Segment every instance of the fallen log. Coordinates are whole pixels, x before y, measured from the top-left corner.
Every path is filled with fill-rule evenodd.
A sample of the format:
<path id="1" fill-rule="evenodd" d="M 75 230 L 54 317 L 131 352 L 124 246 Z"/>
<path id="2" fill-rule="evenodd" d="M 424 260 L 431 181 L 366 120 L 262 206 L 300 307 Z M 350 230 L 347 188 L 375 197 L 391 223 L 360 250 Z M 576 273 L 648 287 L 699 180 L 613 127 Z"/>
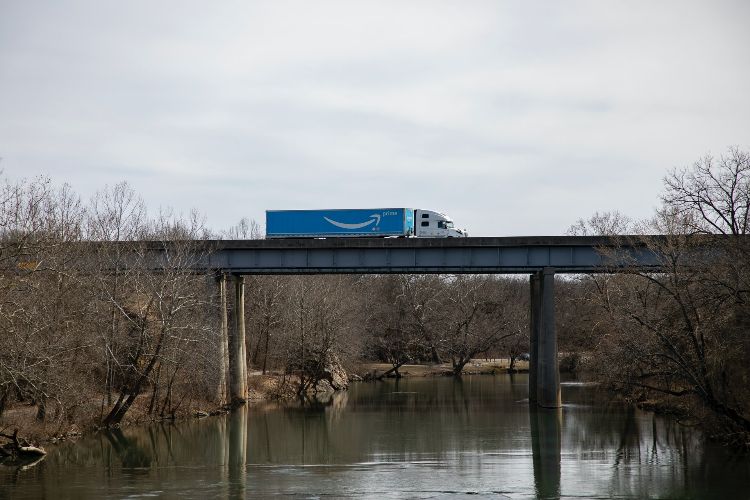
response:
<path id="1" fill-rule="evenodd" d="M 18 430 L 16 429 L 12 435 L 0 433 L 0 436 L 12 441 L 0 447 L 4 456 L 12 456 L 24 459 L 39 457 L 46 455 L 46 451 L 40 447 L 33 446 L 24 439 L 18 437 Z"/>

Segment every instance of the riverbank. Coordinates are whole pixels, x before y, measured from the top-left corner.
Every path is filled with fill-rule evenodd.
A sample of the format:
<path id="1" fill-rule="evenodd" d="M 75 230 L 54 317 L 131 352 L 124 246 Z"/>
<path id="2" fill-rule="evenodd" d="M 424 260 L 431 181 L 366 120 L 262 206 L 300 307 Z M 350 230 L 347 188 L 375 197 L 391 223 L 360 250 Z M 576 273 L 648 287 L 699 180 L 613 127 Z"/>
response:
<path id="1" fill-rule="evenodd" d="M 71 419 L 58 420 L 54 419 L 39 421 L 36 417 L 37 407 L 29 404 L 18 404 L 6 409 L 0 421 L 0 432 L 8 434 L 17 430 L 18 434 L 30 442 L 41 445 L 69 440 L 74 440 L 102 429 L 98 412 Z M 178 421 L 205 415 L 222 413 L 223 409 L 215 407 L 215 403 L 194 401 L 170 415 L 153 415 L 148 413 L 148 401 L 145 397 L 143 401 L 137 400 L 121 423 L 116 426 L 121 428 L 148 424 L 163 421 Z"/>
<path id="2" fill-rule="evenodd" d="M 491 375 L 509 372 L 510 367 L 508 359 L 496 358 L 494 359 L 474 359 L 464 367 L 461 374 L 470 375 Z M 398 371 L 400 376 L 407 377 L 452 376 L 454 372 L 450 363 L 440 364 L 406 364 L 401 366 Z M 369 362 L 360 364 L 354 372 L 363 379 L 376 379 L 393 368 L 392 364 L 386 363 Z M 528 361 L 515 361 L 514 372 L 528 372 Z M 395 377 L 395 374 L 391 373 L 385 377 Z"/>
<path id="3" fill-rule="evenodd" d="M 101 409 L 92 404 L 87 415 L 63 421 L 38 421 L 36 417 L 37 407 L 29 404 L 19 404 L 6 409 L 0 421 L 0 431 L 10 433 L 17 429 L 19 434 L 28 440 L 37 444 L 45 444 L 74 439 L 101 429 L 98 416 Z M 141 397 L 135 403 L 118 427 L 127 427 L 165 421 L 179 421 L 226 413 L 230 409 L 207 400 L 192 400 L 184 402 L 175 412 L 164 415 L 149 414 L 149 398 Z M 290 378 L 272 373 L 251 372 L 248 376 L 248 398 L 247 403 L 250 407 L 270 401 L 280 401 L 294 399 L 296 395 Z M 408 364 L 400 367 L 399 374 L 404 377 L 452 376 L 453 372 L 450 362 L 441 364 Z M 509 363 L 507 359 L 474 359 L 464 367 L 463 374 L 470 375 L 480 374 L 487 375 L 508 373 Z M 350 380 L 358 380 L 378 377 L 393 367 L 387 363 L 368 362 L 349 369 Z M 515 372 L 528 372 L 528 361 L 516 361 Z M 321 393 L 332 392 L 332 388 L 323 381 Z"/>
<path id="4" fill-rule="evenodd" d="M 77 414 L 60 417 L 50 414 L 46 420 L 41 421 L 36 418 L 38 407 L 30 403 L 17 403 L 6 408 L 0 420 L 0 433 L 11 434 L 17 430 L 19 435 L 30 442 L 41 445 L 76 439 L 103 429 L 100 423 L 107 410 L 101 403 L 103 395 L 91 396 L 89 406 L 77 408 Z M 176 422 L 228 413 L 232 408 L 227 405 L 221 405 L 206 399 L 193 399 L 182 401 L 176 408 L 164 413 L 149 411 L 151 404 L 150 398 L 143 394 L 133 404 L 121 422 L 114 427 L 124 428 L 162 422 Z M 293 383 L 295 377 L 272 373 L 267 374 L 257 371 L 248 373 L 248 396 L 245 404 L 252 407 L 268 402 L 290 400 L 297 398 Z M 319 385 L 323 392 L 334 390 L 326 380 Z M 0 438 L 0 445 L 4 442 Z"/>

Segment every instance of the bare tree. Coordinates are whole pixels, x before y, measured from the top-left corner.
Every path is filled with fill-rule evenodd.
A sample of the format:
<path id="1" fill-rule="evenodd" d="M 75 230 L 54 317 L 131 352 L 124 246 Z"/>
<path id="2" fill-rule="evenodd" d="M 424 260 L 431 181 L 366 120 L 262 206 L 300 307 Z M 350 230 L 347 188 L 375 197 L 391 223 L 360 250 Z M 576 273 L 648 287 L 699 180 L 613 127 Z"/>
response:
<path id="1" fill-rule="evenodd" d="M 433 363 L 442 363 L 441 353 L 445 346 L 445 340 L 442 335 L 444 331 L 439 327 L 445 292 L 444 277 L 437 275 L 404 275 L 400 281 L 401 289 L 399 299 L 404 310 L 405 327 L 411 337 L 418 338 L 420 345 L 414 355 L 420 359 L 427 360 Z"/>
<path id="2" fill-rule="evenodd" d="M 248 322 L 249 364 L 260 368 L 265 375 L 269 367 L 269 360 L 273 355 L 274 346 L 271 340 L 278 335 L 284 317 L 283 310 L 288 292 L 288 280 L 278 276 L 258 276 L 247 279 Z"/>
<path id="3" fill-rule="evenodd" d="M 460 376 L 466 364 L 479 354 L 497 348 L 505 340 L 524 335 L 528 329 L 523 297 L 527 287 L 521 287 L 519 282 L 511 279 L 497 279 L 491 276 L 456 276 L 449 283 L 441 318 L 445 328 L 444 337 L 448 346 L 448 354 L 451 358 L 454 375 Z"/>
<path id="4" fill-rule="evenodd" d="M 736 147 L 732 147 L 717 159 L 707 156 L 695 163 L 692 167 L 673 170 L 664 180 L 666 189 L 662 199 L 664 203 L 664 209 L 680 215 L 680 222 L 694 232 L 710 234 L 741 235 L 747 234 L 750 214 L 750 153 L 743 151 Z"/>
<path id="5" fill-rule="evenodd" d="M 91 279 L 92 294 L 105 311 L 97 319 L 102 322 L 99 330 L 102 344 L 102 357 L 105 363 L 104 378 L 104 393 L 106 397 L 106 404 L 112 405 L 112 395 L 115 378 L 122 374 L 122 368 L 119 364 L 123 348 L 122 321 L 128 319 L 124 309 L 128 290 L 132 289 L 140 273 L 133 267 L 135 256 L 140 252 L 147 222 L 145 204 L 125 181 L 110 188 L 106 187 L 92 198 L 87 214 L 87 235 L 89 239 L 101 243 L 94 247 L 93 257 L 96 263 L 96 270 Z"/>
<path id="6" fill-rule="evenodd" d="M 596 212 L 588 219 L 579 219 L 576 223 L 569 227 L 567 233 L 572 236 L 610 236 L 628 234 L 632 231 L 635 226 L 632 220 L 627 216 L 617 211 L 608 211 L 602 213 Z"/>
<path id="7" fill-rule="evenodd" d="M 310 390 L 314 391 L 320 381 L 328 378 L 331 366 L 341 363 L 340 356 L 347 357 L 358 351 L 359 347 L 352 335 L 351 302 L 347 295 L 348 285 L 352 285 L 352 278 L 344 276 L 301 276 L 292 278 L 287 310 L 285 334 L 281 340 L 285 350 L 284 373 L 295 376 L 296 394 L 303 399 Z"/>
<path id="8" fill-rule="evenodd" d="M 221 237 L 234 240 L 241 239 L 263 239 L 264 236 L 262 226 L 254 219 L 248 219 L 247 217 L 243 217 L 238 223 L 227 230 L 221 233 Z"/>
<path id="9" fill-rule="evenodd" d="M 37 406 L 37 419 L 47 419 L 48 402 L 55 402 L 55 417 L 62 417 L 72 411 L 80 401 L 74 372 L 85 371 L 88 366 L 77 363 L 89 345 L 76 322 L 86 320 L 87 304 L 82 297 L 76 274 L 80 264 L 80 253 L 74 250 L 81 237 L 81 207 L 79 201 L 68 185 L 54 191 L 45 179 L 6 185 L 2 189 L 0 209 L 1 245 L 0 254 L 4 269 L 0 276 L 0 328 L 3 332 L 4 348 L 0 355 L 0 413 L 12 392 L 16 399 L 30 398 Z"/>
<path id="10" fill-rule="evenodd" d="M 129 340 L 126 358 L 119 363 L 124 367 L 123 379 L 119 385 L 119 396 L 103 421 L 105 425 L 118 424 L 149 382 L 153 383 L 150 377 L 157 367 L 171 362 L 172 370 L 169 380 L 173 381 L 180 366 L 177 359 L 170 356 L 184 344 L 198 344 L 201 338 L 200 331 L 196 331 L 191 312 L 196 309 L 200 309 L 208 294 L 205 288 L 206 280 L 192 271 L 204 259 L 205 245 L 201 245 L 201 239 L 206 235 L 201 221 L 194 215 L 186 221 L 164 215 L 157 219 L 150 232 L 153 243 L 144 247 L 140 259 L 147 268 L 153 268 L 155 258 L 160 272 L 143 272 L 135 284 L 137 288 L 130 293 L 128 306 L 121 309 L 127 325 L 127 336 Z M 170 400 L 166 404 L 171 404 L 171 391 L 166 394 Z"/>
<path id="11" fill-rule="evenodd" d="M 745 338 L 750 319 L 750 264 L 745 236 L 747 231 L 749 170 L 748 154 L 733 148 L 717 161 L 708 156 L 689 168 L 673 171 L 665 180 L 664 204 L 650 224 L 648 232 L 664 234 L 665 238 L 643 237 L 642 241 L 661 257 L 662 273 L 649 273 L 634 269 L 627 275 L 591 279 L 598 293 L 593 296 L 607 313 L 597 328 L 596 359 L 599 376 L 613 386 L 637 399 L 660 397 L 703 422 L 712 422 L 727 435 L 745 442 L 750 434 L 750 395 L 741 381 L 748 377 L 747 361 L 750 350 Z"/>
<path id="12" fill-rule="evenodd" d="M 367 279 L 366 293 L 359 298 L 363 311 L 365 334 L 367 338 L 366 347 L 367 355 L 374 359 L 378 359 L 391 363 L 391 368 L 381 374 L 379 378 L 383 378 L 392 374 L 396 377 L 400 377 L 399 369 L 405 364 L 424 357 L 432 350 L 427 345 L 424 333 L 427 328 L 424 319 L 425 306 L 419 303 L 420 307 L 415 307 L 413 291 L 412 277 L 407 275 L 384 275 Z"/>

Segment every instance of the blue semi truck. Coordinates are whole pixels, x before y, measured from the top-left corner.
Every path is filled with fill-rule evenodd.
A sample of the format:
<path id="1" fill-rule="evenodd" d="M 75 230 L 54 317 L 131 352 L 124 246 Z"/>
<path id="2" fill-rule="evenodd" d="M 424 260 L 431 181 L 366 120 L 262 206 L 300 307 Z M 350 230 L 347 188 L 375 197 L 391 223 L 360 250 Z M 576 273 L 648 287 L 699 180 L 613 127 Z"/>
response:
<path id="1" fill-rule="evenodd" d="M 427 237 L 436 238 L 463 237 L 467 236 L 466 231 L 455 228 L 451 219 L 445 214 L 428 210 L 405 208 L 377 208 L 373 209 L 334 209 L 312 210 L 266 210 L 266 238 L 273 238 L 385 237 Z"/>

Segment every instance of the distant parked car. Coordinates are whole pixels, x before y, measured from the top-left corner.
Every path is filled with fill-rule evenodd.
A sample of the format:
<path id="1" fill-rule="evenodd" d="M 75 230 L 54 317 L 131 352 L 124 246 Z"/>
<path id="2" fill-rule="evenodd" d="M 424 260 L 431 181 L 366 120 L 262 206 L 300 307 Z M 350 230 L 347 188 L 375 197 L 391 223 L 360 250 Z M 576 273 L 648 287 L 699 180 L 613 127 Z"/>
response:
<path id="1" fill-rule="evenodd" d="M 528 353 L 522 353 L 516 358 L 519 360 L 525 361 L 529 361 L 530 359 L 530 354 Z"/>

